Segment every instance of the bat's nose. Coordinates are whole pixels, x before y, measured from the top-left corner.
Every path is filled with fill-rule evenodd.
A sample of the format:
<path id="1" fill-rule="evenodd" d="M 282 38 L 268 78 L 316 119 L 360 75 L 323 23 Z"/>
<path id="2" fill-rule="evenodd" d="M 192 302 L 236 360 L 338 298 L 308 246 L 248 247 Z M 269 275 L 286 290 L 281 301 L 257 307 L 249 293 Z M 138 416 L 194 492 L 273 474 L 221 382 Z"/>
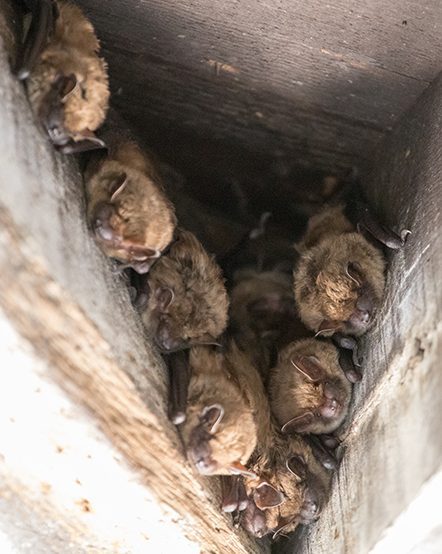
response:
<path id="1" fill-rule="evenodd" d="M 320 515 L 321 509 L 320 495 L 318 490 L 312 483 L 308 482 L 305 493 L 304 500 L 301 511 L 301 516 L 306 523 L 310 522 L 315 520 Z"/>
<path id="2" fill-rule="evenodd" d="M 167 352 L 171 352 L 179 350 L 184 347 L 184 342 L 182 338 L 174 336 L 167 325 L 160 325 L 156 335 L 156 341 L 161 349 Z"/>
<path id="3" fill-rule="evenodd" d="M 257 507 L 254 502 L 250 502 L 247 507 L 244 516 L 244 525 L 249 532 L 254 536 L 261 538 L 265 536 L 269 531 L 266 522 L 266 518 L 264 512 Z"/>
<path id="4" fill-rule="evenodd" d="M 111 223 L 111 219 L 115 212 L 114 206 L 104 202 L 97 205 L 92 218 L 92 226 L 95 233 L 98 238 L 106 242 L 111 242 L 118 238 L 119 238 Z"/>
<path id="5" fill-rule="evenodd" d="M 356 308 L 351 315 L 348 321 L 351 327 L 351 333 L 362 334 L 366 330 L 369 325 L 371 321 L 371 315 L 370 311 Z"/>
<path id="6" fill-rule="evenodd" d="M 320 408 L 320 412 L 323 417 L 328 418 L 332 418 L 337 416 L 341 413 L 342 407 L 338 397 L 340 397 L 338 389 L 334 385 L 330 383 L 325 383 L 323 391 L 324 401 Z"/>

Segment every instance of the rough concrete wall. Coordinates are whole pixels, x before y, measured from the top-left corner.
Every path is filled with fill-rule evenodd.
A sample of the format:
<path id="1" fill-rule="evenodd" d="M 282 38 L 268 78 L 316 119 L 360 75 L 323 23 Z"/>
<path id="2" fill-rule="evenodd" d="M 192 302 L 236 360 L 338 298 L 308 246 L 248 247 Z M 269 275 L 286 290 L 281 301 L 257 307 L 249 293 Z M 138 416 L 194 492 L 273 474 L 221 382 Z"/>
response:
<path id="1" fill-rule="evenodd" d="M 403 251 L 390 253 L 386 297 L 376 325 L 364 342 L 364 380 L 355 387 L 353 407 L 348 424 L 342 433 L 345 456 L 335 480 L 331 499 L 318 524 L 299 537 L 281 546 L 280 553 L 331 553 L 360 554 L 368 552 L 383 532 L 415 496 L 423 483 L 436 472 L 442 462 L 442 435 L 440 431 L 442 416 L 442 320 L 442 239 L 440 233 L 442 226 L 442 78 L 440 77 L 419 99 L 414 108 L 404 116 L 392 135 L 379 149 L 367 187 L 373 204 L 383 220 L 397 230 L 407 228 L 413 230 Z"/>

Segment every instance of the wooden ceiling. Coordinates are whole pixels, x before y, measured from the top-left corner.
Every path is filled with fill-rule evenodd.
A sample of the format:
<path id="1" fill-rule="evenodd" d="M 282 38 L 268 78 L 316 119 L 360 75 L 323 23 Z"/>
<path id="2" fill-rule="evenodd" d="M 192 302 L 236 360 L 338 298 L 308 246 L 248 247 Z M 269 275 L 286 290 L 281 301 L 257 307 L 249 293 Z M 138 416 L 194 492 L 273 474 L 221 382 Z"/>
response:
<path id="1" fill-rule="evenodd" d="M 208 160 L 222 149 L 228 157 L 253 155 L 270 160 L 332 171 L 369 161 L 376 145 L 442 69 L 442 3 L 438 0 L 368 0 L 364 2 L 353 0 L 190 0 L 78 0 L 97 27 L 109 65 L 115 103 L 152 145 L 179 165 L 203 155 Z M 210 155 L 206 152 L 209 144 L 214 146 Z"/>

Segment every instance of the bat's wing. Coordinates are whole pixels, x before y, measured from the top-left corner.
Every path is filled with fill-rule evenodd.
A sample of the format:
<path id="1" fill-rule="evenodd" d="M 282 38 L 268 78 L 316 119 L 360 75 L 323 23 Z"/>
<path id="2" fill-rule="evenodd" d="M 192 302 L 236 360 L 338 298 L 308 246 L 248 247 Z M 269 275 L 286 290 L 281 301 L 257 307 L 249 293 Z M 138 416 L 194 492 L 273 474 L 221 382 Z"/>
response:
<path id="1" fill-rule="evenodd" d="M 54 29 L 56 19 L 58 15 L 58 11 L 54 0 L 27 0 L 27 4 L 31 10 L 32 17 L 30 26 L 23 45 L 16 72 L 19 80 L 24 80 L 28 78 L 35 65 L 38 58 L 46 45 L 50 35 Z"/>
<path id="2" fill-rule="evenodd" d="M 189 383 L 190 379 L 190 371 L 188 359 L 188 350 L 184 351 L 179 351 L 169 354 L 165 357 L 169 372 L 169 418 L 176 426 L 184 422 L 186 418 L 186 409 Z"/>
<path id="3" fill-rule="evenodd" d="M 374 217 L 369 208 L 364 202 L 359 201 L 354 203 L 353 207 L 354 207 L 358 231 L 365 230 L 377 240 L 389 248 L 395 250 L 402 248 L 405 244 L 408 235 L 410 231 L 405 229 L 401 231 L 400 236 L 382 224 Z"/>

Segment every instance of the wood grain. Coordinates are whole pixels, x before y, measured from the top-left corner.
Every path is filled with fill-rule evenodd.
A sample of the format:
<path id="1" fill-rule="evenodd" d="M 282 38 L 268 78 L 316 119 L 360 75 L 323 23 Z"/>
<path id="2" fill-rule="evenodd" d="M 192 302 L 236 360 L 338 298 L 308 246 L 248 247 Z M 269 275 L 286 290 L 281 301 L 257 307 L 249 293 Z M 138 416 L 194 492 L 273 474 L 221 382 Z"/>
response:
<path id="1" fill-rule="evenodd" d="M 420 487 L 442 464 L 442 437 L 440 430 L 442 411 L 442 322 L 442 292 L 439 284 L 442 277 L 442 240 L 440 234 L 442 222 L 442 155 L 440 144 L 442 125 L 442 78 L 440 78 L 420 97 L 414 108 L 405 115 L 390 137 L 379 148 L 371 174 L 366 184 L 373 205 L 383 220 L 396 230 L 407 228 L 412 231 L 404 250 L 389 255 L 389 262 L 386 297 L 376 325 L 364 342 L 363 381 L 355 387 L 354 400 L 348 423 L 342 432 L 345 455 L 334 485 L 334 490 L 328 505 L 318 524 L 303 536 L 282 546 L 280 553 L 334 553 L 357 554 L 369 551 L 381 534 L 417 494 Z"/>
<path id="2" fill-rule="evenodd" d="M 158 354 L 144 336 L 138 316 L 131 307 L 127 288 L 121 278 L 112 271 L 112 265 L 99 251 L 92 241 L 85 223 L 83 188 L 80 175 L 73 160 L 56 155 L 31 113 L 22 87 L 10 73 L 5 53 L 0 49 L 0 179 L 5 185 L 0 192 L 0 305 L 21 334 L 31 342 L 38 355 L 49 361 L 53 371 L 52 378 L 89 409 L 114 445 L 135 469 L 149 491 L 164 509 L 164 517 L 178 521 L 184 534 L 201 546 L 201 552 L 217 552 L 222 544 L 222 552 L 256 552 L 262 550 L 244 534 L 233 529 L 229 519 L 220 512 L 219 488 L 216 480 L 204 480 L 195 475 L 185 460 L 175 428 L 167 421 L 165 371 Z"/>
<path id="3" fill-rule="evenodd" d="M 442 60 L 442 49 L 438 29 L 442 20 L 442 5 L 436 0 L 413 1 L 392 0 L 386 3 L 381 0 L 357 3 L 353 0 L 311 1 L 307 2 L 284 0 L 277 2 L 258 0 L 211 2 L 207 0 L 184 1 L 110 0 L 104 4 L 88 0 L 79 0 L 96 26 L 109 62 L 111 79 L 116 101 L 144 135 L 158 143 L 158 135 L 165 135 L 165 142 L 173 141 L 174 131 L 187 130 L 208 140 L 222 140 L 238 148 L 245 147 L 262 155 L 284 155 L 302 164 L 317 166 L 331 170 L 369 159 L 377 143 L 436 76 Z"/>

